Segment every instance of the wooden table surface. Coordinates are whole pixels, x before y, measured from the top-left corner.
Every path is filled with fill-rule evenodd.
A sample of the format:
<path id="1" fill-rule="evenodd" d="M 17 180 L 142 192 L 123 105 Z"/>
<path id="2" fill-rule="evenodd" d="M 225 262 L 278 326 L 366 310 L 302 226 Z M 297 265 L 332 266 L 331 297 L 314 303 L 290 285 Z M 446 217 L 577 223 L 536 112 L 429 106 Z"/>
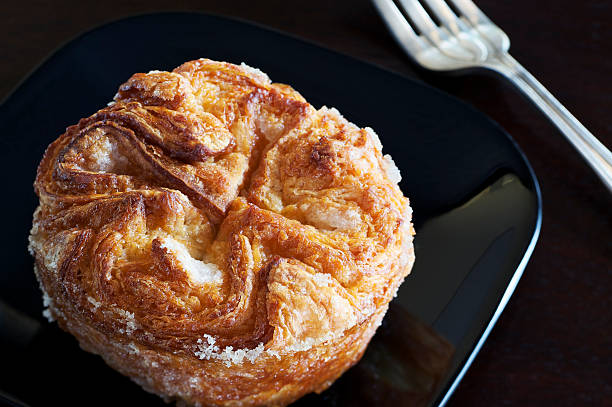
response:
<path id="1" fill-rule="evenodd" d="M 6 96 L 29 71 L 58 46 L 90 27 L 127 15 L 161 10 L 190 10 L 216 13 L 244 18 L 297 35 L 338 51 L 420 79 L 460 98 L 488 114 L 510 133 L 525 152 L 540 181 L 544 204 L 541 237 L 519 286 L 488 340 L 450 402 L 450 406 L 489 406 L 493 405 L 542 406 L 612 405 L 612 308 L 610 291 L 612 266 L 612 197 L 556 129 L 533 107 L 503 80 L 479 75 L 452 78 L 426 74 L 415 69 L 394 42 L 368 0 L 255 1 L 251 0 L 135 1 L 109 1 L 101 2 L 21 0 L 0 6 L 0 59 L 0 98 Z M 533 74 L 608 147 L 612 146 L 612 30 L 612 2 L 605 0 L 476 0 L 485 13 L 508 33 L 512 42 L 511 53 Z"/>

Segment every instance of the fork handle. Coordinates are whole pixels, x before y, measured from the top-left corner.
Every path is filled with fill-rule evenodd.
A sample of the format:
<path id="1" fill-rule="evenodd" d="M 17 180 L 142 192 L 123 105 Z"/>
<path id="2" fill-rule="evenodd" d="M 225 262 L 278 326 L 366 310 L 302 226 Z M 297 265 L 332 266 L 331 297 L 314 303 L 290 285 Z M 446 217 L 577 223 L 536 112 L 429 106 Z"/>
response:
<path id="1" fill-rule="evenodd" d="M 612 191 L 612 153 L 567 110 L 546 88 L 509 54 L 505 53 L 498 58 L 502 65 L 492 67 L 513 82 L 525 95 L 529 97 L 542 112 L 549 118 L 587 162 L 601 179 L 611 193 Z"/>

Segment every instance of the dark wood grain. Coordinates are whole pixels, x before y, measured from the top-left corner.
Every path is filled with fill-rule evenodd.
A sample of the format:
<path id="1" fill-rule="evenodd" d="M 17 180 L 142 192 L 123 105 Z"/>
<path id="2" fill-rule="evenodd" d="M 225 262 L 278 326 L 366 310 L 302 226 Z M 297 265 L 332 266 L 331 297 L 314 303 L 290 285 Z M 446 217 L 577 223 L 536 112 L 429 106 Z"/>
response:
<path id="1" fill-rule="evenodd" d="M 496 120 L 515 138 L 530 160 L 540 180 L 544 203 L 544 217 L 541 238 L 518 288 L 492 333 L 449 405 L 489 406 L 493 405 L 542 406 L 610 405 L 612 398 L 612 307 L 610 291 L 612 264 L 612 198 L 590 170 L 556 130 L 541 114 L 501 79 L 477 75 L 455 78 L 426 74 L 415 69 L 395 44 L 372 7 L 367 0 L 255 1 L 116 1 L 94 2 L 21 0 L 0 5 L 0 57 L 0 98 L 5 97 L 20 80 L 54 49 L 81 32 L 99 24 L 127 15 L 161 10 L 195 10 L 230 15 L 254 21 L 300 36 L 336 50 L 408 75 L 415 76 L 470 103 Z M 512 41 L 511 52 L 596 135 L 610 148 L 612 141 L 612 2 L 603 0 L 515 0 L 511 1 L 479 0 L 480 7 L 508 33 Z"/>

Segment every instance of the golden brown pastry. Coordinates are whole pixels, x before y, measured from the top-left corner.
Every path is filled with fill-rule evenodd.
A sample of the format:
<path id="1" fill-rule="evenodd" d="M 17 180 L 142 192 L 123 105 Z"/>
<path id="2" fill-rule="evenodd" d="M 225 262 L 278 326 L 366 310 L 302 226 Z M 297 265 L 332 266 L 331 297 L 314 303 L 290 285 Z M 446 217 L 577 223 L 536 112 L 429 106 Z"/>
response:
<path id="1" fill-rule="evenodd" d="M 380 140 L 371 129 L 360 129 L 346 120 L 334 109 L 315 109 L 290 86 L 272 83 L 259 69 L 202 59 L 185 63 L 173 71 L 135 74 L 122 86 L 109 106 L 71 127 L 49 146 L 38 169 L 35 188 L 41 202 L 34 215 L 29 245 L 44 295 L 45 314 L 77 338 L 84 349 L 102 356 L 107 363 L 154 394 L 189 405 L 237 406 L 242 405 L 286 405 L 308 392 L 324 390 L 360 357 L 386 312 L 387 307 L 413 263 L 411 208 L 397 185 L 400 175 L 389 156 L 382 156 Z"/>

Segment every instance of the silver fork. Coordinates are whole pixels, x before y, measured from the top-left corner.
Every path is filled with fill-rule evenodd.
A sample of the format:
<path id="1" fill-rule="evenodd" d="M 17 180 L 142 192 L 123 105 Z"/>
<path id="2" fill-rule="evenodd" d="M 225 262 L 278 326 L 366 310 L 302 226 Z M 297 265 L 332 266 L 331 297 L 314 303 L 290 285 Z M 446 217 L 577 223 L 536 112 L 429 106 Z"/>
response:
<path id="1" fill-rule="evenodd" d="M 452 3 L 453 9 L 443 0 L 420 0 L 429 8 L 428 12 L 418 0 L 397 0 L 397 5 L 391 0 L 372 0 L 389 29 L 399 44 L 415 62 L 427 69 L 435 71 L 457 71 L 475 68 L 485 68 L 499 73 L 508 79 L 536 104 L 565 136 L 601 179 L 611 193 L 612 191 L 612 153 L 596 138 L 539 82 L 508 53 L 510 41 L 507 35 L 498 27 L 470 0 L 448 0 Z M 419 35 L 412 27 L 398 7 L 402 8 Z M 439 26 L 431 17 L 439 21 Z"/>

